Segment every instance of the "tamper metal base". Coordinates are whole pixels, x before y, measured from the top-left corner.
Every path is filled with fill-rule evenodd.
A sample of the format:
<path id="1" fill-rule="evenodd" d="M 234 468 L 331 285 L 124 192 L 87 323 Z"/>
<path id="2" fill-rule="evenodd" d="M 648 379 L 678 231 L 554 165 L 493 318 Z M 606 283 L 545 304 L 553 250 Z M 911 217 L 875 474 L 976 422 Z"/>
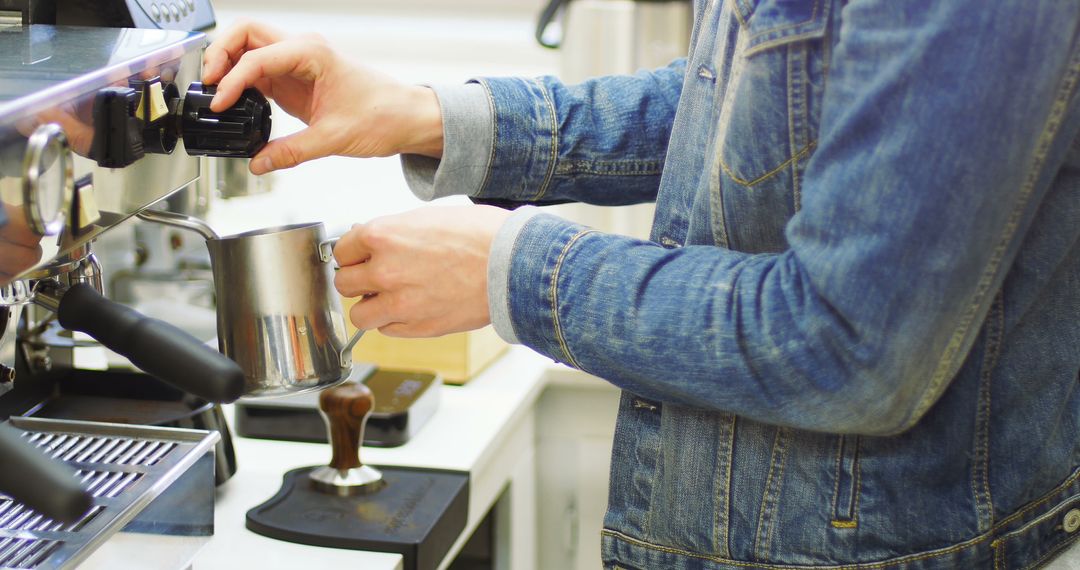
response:
<path id="1" fill-rule="evenodd" d="M 386 484 L 380 471 L 367 465 L 342 471 L 329 466 L 318 467 L 311 471 L 309 475 L 312 485 L 321 492 L 342 496 L 346 496 L 372 493 L 380 489 Z"/>
<path id="2" fill-rule="evenodd" d="M 249 530 L 269 537 L 296 543 L 339 548 L 399 553 L 404 556 L 404 570 L 427 570 L 436 568 L 465 527 L 468 507 L 468 473 L 388 467 L 378 467 L 383 474 L 384 486 L 372 493 L 347 496 L 334 495 L 314 489 L 310 473 L 319 467 L 306 467 L 286 472 L 281 489 L 272 499 L 248 511 L 245 524 Z"/>

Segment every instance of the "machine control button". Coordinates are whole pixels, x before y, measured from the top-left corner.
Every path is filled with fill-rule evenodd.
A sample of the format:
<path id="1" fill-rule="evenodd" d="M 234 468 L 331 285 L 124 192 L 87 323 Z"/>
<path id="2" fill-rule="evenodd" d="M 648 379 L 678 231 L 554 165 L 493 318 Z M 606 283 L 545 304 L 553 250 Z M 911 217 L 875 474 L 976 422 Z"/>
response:
<path id="1" fill-rule="evenodd" d="M 72 220 L 75 227 L 75 233 L 78 234 L 92 226 L 93 224 L 101 219 L 101 215 L 96 200 L 96 195 L 94 189 L 92 175 L 89 175 L 76 182 L 75 197 L 75 219 Z"/>
<path id="2" fill-rule="evenodd" d="M 1068 511 L 1065 515 L 1063 521 L 1063 529 L 1068 533 L 1073 533 L 1080 529 L 1080 509 L 1075 508 Z"/>
<path id="3" fill-rule="evenodd" d="M 150 13 L 153 20 L 157 22 L 161 21 L 162 14 L 157 4 L 150 4 Z"/>
<path id="4" fill-rule="evenodd" d="M 181 16 L 187 16 L 187 7 L 185 3 L 181 0 L 178 5 L 178 6 Z"/>
<path id="5" fill-rule="evenodd" d="M 118 168 L 130 165 L 143 156 L 145 152 L 141 130 L 141 122 L 135 115 L 140 93 L 129 87 L 109 87 L 101 90 L 96 94 L 93 107 L 94 135 L 89 156 L 101 167 Z"/>
<path id="6" fill-rule="evenodd" d="M 170 3 L 169 8 L 171 13 L 174 20 L 179 21 L 180 17 L 179 10 L 175 3 Z"/>
<path id="7" fill-rule="evenodd" d="M 165 99 L 163 86 L 159 78 L 155 78 L 142 84 L 142 92 L 136 112 L 136 116 L 148 124 L 154 122 L 168 114 L 169 110 Z"/>
<path id="8" fill-rule="evenodd" d="M 190 12 L 194 13 L 195 9 L 196 9 L 194 0 L 186 0 L 186 4 Z"/>

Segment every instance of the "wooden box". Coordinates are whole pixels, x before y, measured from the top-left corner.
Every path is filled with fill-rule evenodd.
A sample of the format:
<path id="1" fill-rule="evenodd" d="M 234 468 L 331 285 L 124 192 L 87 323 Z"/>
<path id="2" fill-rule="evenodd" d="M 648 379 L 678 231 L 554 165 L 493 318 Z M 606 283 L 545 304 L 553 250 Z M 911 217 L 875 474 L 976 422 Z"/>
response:
<path id="1" fill-rule="evenodd" d="M 463 384 L 476 375 L 505 351 L 508 345 L 500 338 L 490 325 L 478 330 L 448 335 L 442 337 L 417 339 L 388 337 L 376 331 L 366 331 L 353 350 L 353 359 L 358 362 L 370 362 L 384 368 L 438 372 L 446 383 Z M 345 300 L 345 315 L 354 300 Z M 350 336 L 355 330 L 350 323 L 348 327 Z"/>

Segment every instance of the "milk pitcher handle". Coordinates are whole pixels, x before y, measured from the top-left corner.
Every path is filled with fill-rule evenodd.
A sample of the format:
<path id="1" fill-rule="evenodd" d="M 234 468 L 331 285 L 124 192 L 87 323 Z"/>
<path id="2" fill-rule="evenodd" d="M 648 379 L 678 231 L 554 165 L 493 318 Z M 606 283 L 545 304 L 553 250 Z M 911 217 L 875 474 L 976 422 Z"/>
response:
<path id="1" fill-rule="evenodd" d="M 335 269 L 340 268 L 333 255 L 333 250 L 337 243 L 342 238 L 340 237 L 333 237 L 319 243 L 318 252 L 320 260 L 325 263 L 333 261 Z"/>
<path id="2" fill-rule="evenodd" d="M 335 269 L 340 268 L 333 256 L 333 248 L 340 239 L 340 237 L 334 237 L 319 243 L 318 248 L 319 259 L 324 263 L 333 263 Z M 359 341 L 365 330 L 361 329 L 357 329 L 346 345 L 342 349 L 339 355 L 340 362 L 342 367 L 349 367 L 352 363 L 351 352 L 356 343 Z"/>

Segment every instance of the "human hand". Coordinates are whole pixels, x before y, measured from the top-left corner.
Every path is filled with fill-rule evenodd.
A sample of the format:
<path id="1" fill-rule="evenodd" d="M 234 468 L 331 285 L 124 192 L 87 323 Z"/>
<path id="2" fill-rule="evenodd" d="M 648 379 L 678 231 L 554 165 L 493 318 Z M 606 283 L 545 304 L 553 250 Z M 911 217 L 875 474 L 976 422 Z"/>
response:
<path id="1" fill-rule="evenodd" d="M 325 156 L 381 157 L 401 153 L 421 154 L 438 158 L 442 156 L 442 118 L 438 100 L 430 88 L 402 83 L 382 73 L 344 60 L 317 36 L 288 37 L 275 29 L 247 21 L 227 30 L 205 50 L 203 83 L 217 85 L 217 92 L 211 103 L 211 110 L 220 111 L 235 103 L 245 88 L 254 87 L 273 100 L 286 112 L 302 120 L 309 127 L 294 134 L 273 140 L 251 160 L 250 169 L 255 174 L 261 174 Z"/>
<path id="2" fill-rule="evenodd" d="M 511 212 L 488 206 L 461 206 L 457 207 L 428 207 L 373 220 L 367 224 L 358 224 L 342 237 L 335 247 L 334 254 L 341 267 L 335 278 L 335 287 L 346 297 L 364 297 L 350 309 L 350 319 L 359 329 L 377 329 L 388 336 L 429 337 L 479 328 L 490 323 L 487 293 L 487 267 L 490 248 L 495 235 Z"/>

